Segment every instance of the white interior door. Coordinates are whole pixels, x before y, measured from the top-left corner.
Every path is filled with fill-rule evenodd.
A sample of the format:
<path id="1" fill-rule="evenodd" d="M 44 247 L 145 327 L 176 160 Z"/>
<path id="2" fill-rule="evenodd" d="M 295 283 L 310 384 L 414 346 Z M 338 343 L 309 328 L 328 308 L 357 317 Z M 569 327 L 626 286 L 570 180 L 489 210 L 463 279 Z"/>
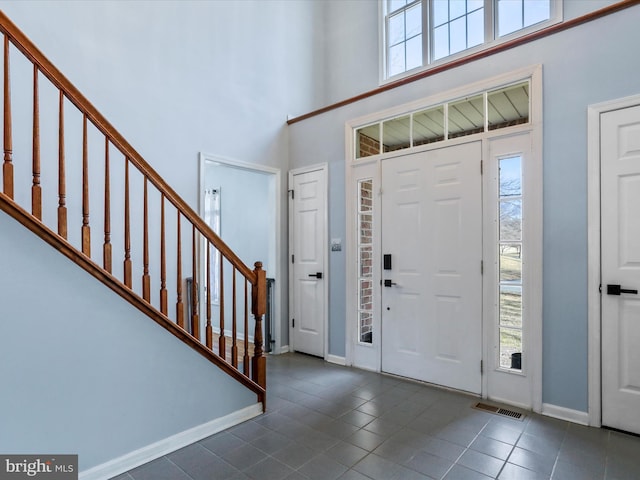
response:
<path id="1" fill-rule="evenodd" d="M 326 231 L 326 174 L 324 169 L 290 174 L 290 189 L 293 190 L 291 201 L 291 249 L 293 293 L 291 330 L 293 350 L 324 357 L 325 343 L 326 303 L 325 291 L 327 283 L 325 267 Z"/>
<path id="2" fill-rule="evenodd" d="M 475 142 L 384 160 L 382 166 L 382 254 L 392 255 L 390 268 L 383 268 L 382 307 L 382 371 L 392 373 L 475 393 L 481 393 L 482 325 L 482 284 L 481 271 L 482 249 L 481 142 Z"/>
<path id="3" fill-rule="evenodd" d="M 640 283 L 640 106 L 601 114 L 601 269 L 602 291 L 601 329 L 602 333 L 602 421 L 604 425 L 640 434 L 640 297 L 637 293 Z"/>

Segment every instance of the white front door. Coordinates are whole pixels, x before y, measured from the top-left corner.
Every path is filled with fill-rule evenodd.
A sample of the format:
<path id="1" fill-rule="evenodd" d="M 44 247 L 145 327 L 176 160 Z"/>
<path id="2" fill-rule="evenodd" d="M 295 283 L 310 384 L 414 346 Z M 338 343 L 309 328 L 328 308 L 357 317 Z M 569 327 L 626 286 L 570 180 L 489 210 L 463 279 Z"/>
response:
<path id="1" fill-rule="evenodd" d="M 601 327 L 602 335 L 602 425 L 640 434 L 640 297 L 637 292 L 640 286 L 640 106 L 605 113 L 601 114 L 601 270 L 602 292 Z"/>
<path id="2" fill-rule="evenodd" d="M 390 255 L 383 263 L 382 280 L 382 370 L 387 372 L 475 393 L 481 393 L 482 325 L 482 284 L 481 271 L 482 247 L 481 141 L 387 159 L 382 162 L 382 255 Z"/>
<path id="3" fill-rule="evenodd" d="M 325 290 L 327 286 L 327 273 L 325 269 L 325 252 L 327 247 L 326 232 L 326 172 L 323 168 L 316 170 L 290 174 L 291 204 L 291 245 L 290 249 L 292 266 L 292 307 L 291 332 L 293 350 L 323 357 L 325 348 Z"/>

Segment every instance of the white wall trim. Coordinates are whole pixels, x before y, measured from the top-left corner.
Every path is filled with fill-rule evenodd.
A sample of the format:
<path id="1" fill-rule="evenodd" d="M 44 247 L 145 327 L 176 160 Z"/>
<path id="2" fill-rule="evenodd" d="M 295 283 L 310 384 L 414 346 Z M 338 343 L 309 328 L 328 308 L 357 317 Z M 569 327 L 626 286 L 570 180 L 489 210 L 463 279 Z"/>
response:
<path id="1" fill-rule="evenodd" d="M 600 236 L 601 230 L 600 215 L 600 116 L 606 112 L 626 108 L 640 104 L 640 94 L 619 99 L 595 104 L 588 106 L 588 150 L 587 154 L 588 172 L 587 198 L 588 204 L 588 292 L 587 296 L 588 306 L 588 424 L 597 427 L 601 426 L 602 415 L 601 368 L 601 295 L 599 290 L 601 282 L 601 251 Z"/>
<path id="2" fill-rule="evenodd" d="M 211 154 L 200 152 L 199 157 L 199 215 L 204 218 L 204 199 L 205 167 L 208 162 L 214 162 L 241 169 L 273 175 L 275 183 L 275 248 L 275 264 L 273 273 L 267 272 L 269 276 L 276 279 L 274 286 L 275 309 L 273 325 L 275 340 L 274 351 L 279 351 L 282 340 L 281 336 L 283 319 L 281 306 L 284 280 L 285 278 L 281 271 L 282 259 L 282 217 L 281 213 L 282 205 L 282 189 L 281 170 L 277 168 L 245 162 Z M 200 313 L 201 319 L 205 319 L 206 302 L 201 301 L 200 306 L 202 310 Z M 204 269 L 200 268 L 200 283 L 202 289 L 205 284 L 204 280 Z M 205 298 L 203 290 L 200 298 Z M 203 242 L 199 249 L 204 249 Z M 200 265 L 205 261 L 201 258 Z M 248 266 L 253 270 L 253 265 Z"/>
<path id="3" fill-rule="evenodd" d="M 329 354 L 326 357 L 326 361 L 329 363 L 338 364 L 336 365 L 346 366 L 346 359 L 345 357 Z"/>
<path id="4" fill-rule="evenodd" d="M 227 415 L 169 437 L 160 441 L 124 455 L 79 473 L 79 480 L 107 480 L 193 443 L 262 414 L 262 403 L 257 403 Z"/>
<path id="5" fill-rule="evenodd" d="M 546 403 L 542 403 L 542 413 L 543 415 L 583 425 L 589 425 L 589 415 L 588 413 L 559 406 Z"/>
<path id="6" fill-rule="evenodd" d="M 280 347 L 280 349 L 279 353 L 282 354 L 288 353 L 290 350 L 290 349 L 289 345 L 284 345 Z"/>
<path id="7" fill-rule="evenodd" d="M 324 171 L 325 187 L 325 194 L 324 211 L 325 209 L 324 224 L 325 230 L 324 237 L 321 241 L 324 246 L 324 250 L 323 269 L 325 282 L 324 297 L 324 337 L 323 358 L 327 360 L 329 345 L 329 291 L 330 287 L 329 254 L 329 169 L 327 163 L 322 163 L 290 170 L 288 174 L 288 189 L 293 189 L 293 179 L 294 175 L 302 174 L 320 170 Z M 292 317 L 294 310 L 294 299 L 291 293 L 293 291 L 294 277 L 293 265 L 288 261 L 289 279 L 290 292 L 289 297 L 289 316 Z M 289 250 L 288 255 L 291 256 L 294 243 L 293 238 L 293 209 L 289 206 Z M 295 351 L 295 345 L 292 322 L 287 319 L 289 331 L 289 351 Z M 289 205 L 291 205 L 291 198 L 288 194 Z"/>

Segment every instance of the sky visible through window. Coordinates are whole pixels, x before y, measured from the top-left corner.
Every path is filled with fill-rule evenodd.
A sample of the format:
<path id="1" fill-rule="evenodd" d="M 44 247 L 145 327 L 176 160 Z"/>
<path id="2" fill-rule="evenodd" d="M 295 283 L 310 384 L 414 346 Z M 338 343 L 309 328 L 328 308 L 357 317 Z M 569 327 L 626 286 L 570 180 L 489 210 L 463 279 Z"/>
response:
<path id="1" fill-rule="evenodd" d="M 391 77 L 425 65 L 519 31 L 551 19 L 551 0 L 497 0 L 494 4 L 494 0 L 386 0 L 385 32 L 387 77 Z M 487 14 L 493 19 L 492 25 L 486 21 Z"/>

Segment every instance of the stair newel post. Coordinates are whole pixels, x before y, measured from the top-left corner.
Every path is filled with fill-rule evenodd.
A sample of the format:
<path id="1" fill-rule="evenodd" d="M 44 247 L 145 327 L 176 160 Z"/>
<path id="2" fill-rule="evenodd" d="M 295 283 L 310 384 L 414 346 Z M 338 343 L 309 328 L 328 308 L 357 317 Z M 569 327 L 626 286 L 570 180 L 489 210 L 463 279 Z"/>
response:
<path id="1" fill-rule="evenodd" d="M 105 179 L 104 202 L 104 234 L 103 257 L 103 264 L 104 268 L 107 272 L 112 273 L 112 250 L 110 226 L 111 222 L 110 197 L 110 170 L 109 147 L 109 141 L 108 137 L 105 137 Z"/>
<path id="2" fill-rule="evenodd" d="M 176 283 L 177 287 L 176 306 L 176 322 L 179 327 L 184 328 L 184 306 L 182 296 L 182 255 L 181 232 L 181 217 L 179 209 L 177 212 L 177 276 Z"/>
<path id="3" fill-rule="evenodd" d="M 34 63 L 34 73 L 33 114 L 33 133 L 32 150 L 33 170 L 32 199 L 32 215 L 41 221 L 42 219 L 42 194 L 40 182 L 41 165 L 40 164 L 40 138 L 39 115 L 39 97 L 38 74 L 38 68 Z"/>
<path id="4" fill-rule="evenodd" d="M 85 113 L 83 116 L 83 143 L 82 166 L 82 181 L 83 185 L 82 190 L 82 226 L 81 230 L 82 246 L 82 253 L 88 257 L 91 257 L 90 249 L 91 251 L 90 229 L 89 220 L 89 189 L 88 166 L 88 150 L 87 127 L 87 117 Z"/>
<path id="5" fill-rule="evenodd" d="M 64 94 L 62 90 L 59 91 L 59 118 L 58 141 L 58 198 L 59 196 L 57 213 L 58 227 L 58 234 L 65 239 L 67 238 L 67 219 L 66 196 L 65 162 L 64 131 Z"/>
<path id="6" fill-rule="evenodd" d="M 199 340 L 200 340 L 200 329 L 198 297 L 198 287 L 199 289 L 197 273 L 197 234 L 195 225 L 192 225 L 192 277 L 191 300 L 190 298 L 191 306 L 191 330 L 192 336 Z"/>
<path id="7" fill-rule="evenodd" d="M 249 315 L 248 292 L 248 287 L 249 281 L 245 278 L 244 285 L 244 344 L 243 367 L 243 372 L 248 378 L 250 374 L 250 367 L 249 344 L 249 321 L 248 323 Z"/>
<path id="8" fill-rule="evenodd" d="M 129 183 L 129 159 L 125 156 L 125 164 L 124 207 L 125 224 L 124 225 L 124 245 L 125 249 L 124 272 L 124 283 L 128 288 L 132 289 L 132 272 L 131 249 L 130 226 L 130 206 Z"/>
<path id="9" fill-rule="evenodd" d="M 262 268 L 262 262 L 256 262 L 254 271 L 255 277 L 255 282 L 252 289 L 252 309 L 255 320 L 254 342 L 255 346 L 252 362 L 252 380 L 264 388 L 266 388 L 266 360 L 263 350 L 263 344 L 262 321 L 266 311 L 266 273 Z"/>
<path id="10" fill-rule="evenodd" d="M 7 34 L 4 37 L 4 152 L 3 175 L 3 191 L 9 198 L 13 199 L 14 193 L 13 174 L 12 151 L 12 134 L 11 111 L 10 84 L 9 59 L 10 52 L 9 48 L 10 42 Z"/>

